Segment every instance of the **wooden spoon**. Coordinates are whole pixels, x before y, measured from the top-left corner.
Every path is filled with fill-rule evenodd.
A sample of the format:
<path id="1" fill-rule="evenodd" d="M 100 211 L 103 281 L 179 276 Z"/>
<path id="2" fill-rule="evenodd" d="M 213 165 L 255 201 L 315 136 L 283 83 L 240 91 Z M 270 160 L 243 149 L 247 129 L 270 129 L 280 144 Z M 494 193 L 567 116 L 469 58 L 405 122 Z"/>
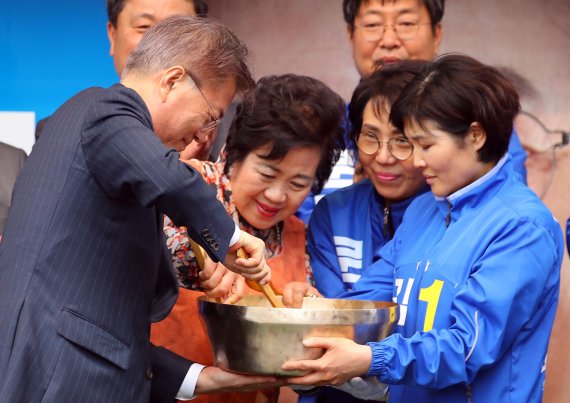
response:
<path id="1" fill-rule="evenodd" d="M 190 245 L 195 256 L 199 269 L 202 270 L 204 266 L 205 262 L 205 257 L 206 253 L 202 247 L 190 238 L 189 239 Z"/>
<path id="2" fill-rule="evenodd" d="M 262 285 L 255 281 L 246 279 L 247 285 L 254 290 L 262 292 L 269 301 L 272 307 L 285 308 L 283 304 L 277 297 L 272 286 L 271 282 L 267 284 Z M 200 269 L 204 268 L 206 253 L 202 247 L 190 238 L 189 237 L 190 244 L 195 256 Z M 237 256 L 243 258 L 247 259 L 248 257 L 246 252 L 241 248 L 237 252 Z M 216 298 L 216 302 L 223 303 L 223 298 Z"/>
<path id="3" fill-rule="evenodd" d="M 202 247 L 189 237 L 188 240 L 189 238 L 190 245 L 195 256 L 199 269 L 202 270 L 204 266 L 205 262 L 206 253 L 204 249 Z M 223 303 L 223 298 L 219 297 L 215 299 L 217 303 Z"/>
<path id="4" fill-rule="evenodd" d="M 284 304 L 277 297 L 272 286 L 271 282 L 265 284 L 261 284 L 255 281 L 246 279 L 246 283 L 247 283 L 249 287 L 255 290 L 261 291 L 269 301 L 272 307 L 279 308 L 285 308 Z M 246 258 L 248 257 L 245 251 L 241 247 L 237 252 L 237 256 L 242 258 Z"/>

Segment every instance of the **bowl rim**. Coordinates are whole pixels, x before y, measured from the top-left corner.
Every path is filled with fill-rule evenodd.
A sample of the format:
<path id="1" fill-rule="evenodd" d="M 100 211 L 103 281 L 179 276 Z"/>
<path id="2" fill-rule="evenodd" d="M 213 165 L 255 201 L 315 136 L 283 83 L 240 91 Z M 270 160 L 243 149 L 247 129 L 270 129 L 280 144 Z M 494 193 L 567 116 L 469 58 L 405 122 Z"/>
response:
<path id="1" fill-rule="evenodd" d="M 339 308 L 333 309 L 326 307 L 282 308 L 276 308 L 269 306 L 259 306 L 235 305 L 220 303 L 206 296 L 198 297 L 199 312 L 202 317 L 220 318 L 227 321 L 238 320 L 254 323 L 288 324 L 292 326 L 312 324 L 317 325 L 342 326 L 360 324 L 373 324 L 379 321 L 393 321 L 399 316 L 399 307 L 397 303 L 385 301 L 373 301 L 351 300 L 364 303 L 371 306 L 360 308 Z M 264 300 L 264 296 L 246 295 L 244 298 L 260 301 Z M 327 303 L 333 304 L 336 300 L 345 303 L 349 300 L 327 299 Z M 313 302 L 314 298 L 305 298 Z"/>

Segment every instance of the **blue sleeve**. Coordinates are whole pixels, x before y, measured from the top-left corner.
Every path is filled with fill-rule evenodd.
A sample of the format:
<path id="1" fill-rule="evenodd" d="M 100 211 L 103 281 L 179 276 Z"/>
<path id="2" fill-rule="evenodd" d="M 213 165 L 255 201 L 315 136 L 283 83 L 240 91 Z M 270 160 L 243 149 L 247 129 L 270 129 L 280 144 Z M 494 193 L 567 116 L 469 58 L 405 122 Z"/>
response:
<path id="1" fill-rule="evenodd" d="M 310 258 L 311 266 L 316 287 L 323 296 L 330 298 L 335 298 L 345 290 L 335 245 L 334 242 L 334 237 L 327 199 L 323 198 L 314 209 L 311 220 L 309 222 L 307 238 L 307 246 Z"/>
<path id="2" fill-rule="evenodd" d="M 522 146 L 517 132 L 513 126 L 513 131 L 509 143 L 508 152 L 512 158 L 514 170 L 522 179 L 523 183 L 527 184 L 527 179 L 526 162 L 527 156 L 526 152 Z"/>
<path id="3" fill-rule="evenodd" d="M 556 305 L 558 294 L 562 239 L 544 228 L 528 223 L 516 222 L 487 248 L 486 252 L 477 262 L 464 286 L 454 297 L 449 314 L 452 325 L 448 328 L 415 333 L 408 339 L 397 333 L 378 343 L 369 343 L 374 354 L 369 374 L 379 376 L 381 381 L 387 383 L 405 383 L 409 385 L 419 385 L 431 388 L 442 388 L 459 383 L 471 383 L 481 369 L 494 364 L 512 345 L 514 340 L 524 330 L 528 334 L 535 332 L 544 332 L 543 339 L 546 345 L 554 315 L 551 307 Z"/>

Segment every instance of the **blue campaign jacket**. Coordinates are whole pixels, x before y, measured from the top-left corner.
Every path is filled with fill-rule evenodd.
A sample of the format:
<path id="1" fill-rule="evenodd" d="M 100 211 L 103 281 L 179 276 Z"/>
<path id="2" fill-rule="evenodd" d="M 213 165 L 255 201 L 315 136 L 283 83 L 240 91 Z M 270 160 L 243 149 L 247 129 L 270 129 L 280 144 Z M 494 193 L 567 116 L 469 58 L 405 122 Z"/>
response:
<path id="1" fill-rule="evenodd" d="M 385 233 L 383 224 L 385 203 L 383 199 L 376 191 L 372 183 L 368 179 L 339 190 L 324 197 L 315 208 L 309 224 L 307 242 L 316 287 L 325 297 L 336 297 L 340 294 L 351 289 L 364 270 L 374 262 L 374 253 L 390 239 L 393 233 Z M 390 206 L 390 214 L 393 224 L 393 230 L 397 229 L 401 222 L 406 209 L 417 195 Z"/>
<path id="2" fill-rule="evenodd" d="M 521 143 L 517 131 L 513 126 L 513 130 L 510 139 L 508 150 L 508 152 L 511 157 L 514 171 L 519 175 L 523 183 L 527 184 L 527 176 L 526 163 L 527 155 Z"/>
<path id="3" fill-rule="evenodd" d="M 430 193 L 420 196 L 410 205 L 394 238 L 379 253 L 381 259 L 367 270 L 348 297 L 355 298 L 384 299 L 391 294 L 401 307 L 397 333 L 378 343 L 371 343 L 373 358 L 369 374 L 378 376 L 382 382 L 390 383 L 390 402 L 509 402 L 539 402 L 542 398 L 547 347 L 558 301 L 561 263 L 564 251 L 563 239 L 560 225 L 535 194 L 516 178 L 510 158 L 506 156 L 486 175 L 445 199 L 436 198 Z"/>

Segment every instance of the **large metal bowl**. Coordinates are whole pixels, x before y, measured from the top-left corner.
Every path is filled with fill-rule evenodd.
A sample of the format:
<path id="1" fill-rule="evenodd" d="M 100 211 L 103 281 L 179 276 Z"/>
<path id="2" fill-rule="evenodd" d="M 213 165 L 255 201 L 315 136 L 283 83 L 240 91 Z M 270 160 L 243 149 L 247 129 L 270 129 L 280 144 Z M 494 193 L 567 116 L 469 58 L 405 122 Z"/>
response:
<path id="1" fill-rule="evenodd" d="M 218 303 L 204 296 L 199 298 L 199 308 L 202 321 L 208 334 L 216 366 L 230 371 L 243 373 L 288 376 L 303 375 L 297 371 L 285 371 L 280 368 L 284 362 L 293 359 L 316 359 L 325 352 L 321 349 L 303 347 L 302 340 L 310 336 L 344 337 L 361 344 L 371 341 L 379 341 L 391 334 L 398 319 L 398 307 L 396 303 L 337 299 L 313 298 L 305 298 L 302 309 L 271 307 L 264 296 L 250 295 L 233 305 Z"/>

